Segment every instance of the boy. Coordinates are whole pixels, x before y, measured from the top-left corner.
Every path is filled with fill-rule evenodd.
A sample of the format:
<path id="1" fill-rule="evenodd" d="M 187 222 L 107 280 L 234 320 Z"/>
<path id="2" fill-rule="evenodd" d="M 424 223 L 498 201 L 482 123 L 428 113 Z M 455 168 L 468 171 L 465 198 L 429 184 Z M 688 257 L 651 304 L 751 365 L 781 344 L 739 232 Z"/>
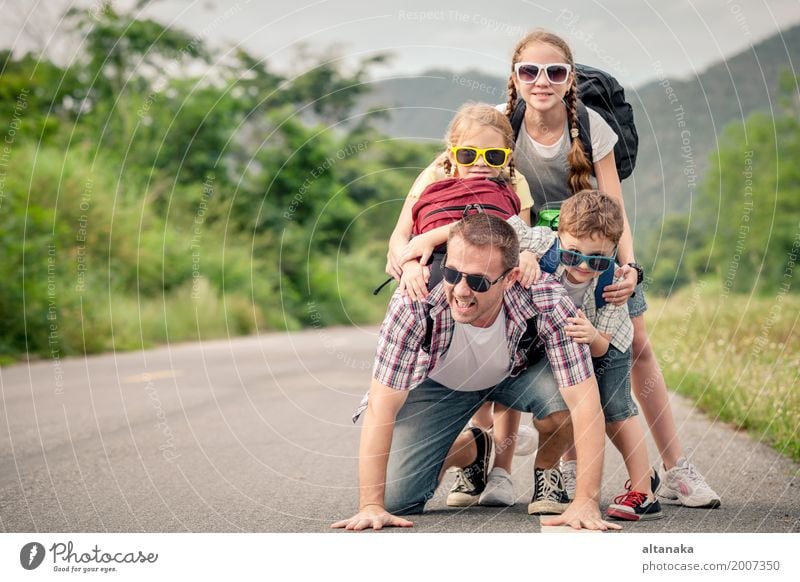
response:
<path id="1" fill-rule="evenodd" d="M 557 233 L 547 228 L 527 228 L 520 221 L 511 223 L 518 232 L 522 248 L 531 249 L 538 257 L 550 252 L 557 252 L 557 265 L 553 274 L 562 284 L 578 309 L 576 317 L 568 319 L 567 334 L 578 343 L 588 344 L 592 357 L 606 423 L 606 433 L 624 458 L 630 481 L 625 493 L 616 497 L 608 509 L 608 517 L 626 520 L 649 520 L 663 517 L 660 504 L 653 495 L 658 485 L 658 475 L 651 475 L 642 429 L 635 418 L 639 411 L 631 397 L 630 369 L 633 328 L 626 305 L 618 306 L 608 303 L 598 307 L 595 291 L 602 273 L 615 267 L 616 250 L 623 231 L 622 211 L 617 201 L 597 190 L 583 190 L 566 200 L 561 208 Z"/>

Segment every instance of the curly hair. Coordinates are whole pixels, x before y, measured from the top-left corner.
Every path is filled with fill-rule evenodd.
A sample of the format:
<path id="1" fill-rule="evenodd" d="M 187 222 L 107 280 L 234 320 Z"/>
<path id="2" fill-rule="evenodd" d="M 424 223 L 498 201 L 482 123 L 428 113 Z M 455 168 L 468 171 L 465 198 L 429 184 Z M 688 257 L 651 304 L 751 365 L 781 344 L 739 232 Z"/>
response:
<path id="1" fill-rule="evenodd" d="M 578 121 L 577 108 L 578 98 L 577 85 L 574 78 L 575 64 L 571 49 L 567 43 L 560 37 L 547 31 L 539 29 L 531 32 L 521 39 L 516 46 L 512 57 L 511 70 L 507 85 L 508 95 L 506 114 L 510 121 L 518 98 L 514 78 L 514 66 L 520 61 L 522 52 L 530 45 L 536 43 L 542 43 L 551 45 L 562 53 L 566 62 L 572 66 L 573 78 L 564 99 L 572 141 L 570 150 L 568 154 L 568 172 L 567 179 L 570 190 L 574 193 L 592 187 L 590 178 L 593 174 L 593 168 L 584 150 L 582 140 L 578 139 L 580 131 Z"/>

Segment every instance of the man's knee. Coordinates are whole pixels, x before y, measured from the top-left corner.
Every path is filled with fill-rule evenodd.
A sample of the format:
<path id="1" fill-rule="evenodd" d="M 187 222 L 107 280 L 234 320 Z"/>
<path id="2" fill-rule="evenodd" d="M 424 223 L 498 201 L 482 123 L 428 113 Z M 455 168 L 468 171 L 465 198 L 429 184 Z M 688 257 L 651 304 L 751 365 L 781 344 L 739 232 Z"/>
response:
<path id="1" fill-rule="evenodd" d="M 386 488 L 384 505 L 387 512 L 396 515 L 411 515 L 423 513 L 425 505 L 433 496 L 433 492 L 422 495 L 417 492 L 406 489 L 398 488 Z"/>
<path id="2" fill-rule="evenodd" d="M 533 421 L 534 425 L 538 432 L 543 433 L 555 433 L 571 429 L 571 418 L 568 411 L 559 411 L 553 413 L 542 419 L 534 419 Z"/>

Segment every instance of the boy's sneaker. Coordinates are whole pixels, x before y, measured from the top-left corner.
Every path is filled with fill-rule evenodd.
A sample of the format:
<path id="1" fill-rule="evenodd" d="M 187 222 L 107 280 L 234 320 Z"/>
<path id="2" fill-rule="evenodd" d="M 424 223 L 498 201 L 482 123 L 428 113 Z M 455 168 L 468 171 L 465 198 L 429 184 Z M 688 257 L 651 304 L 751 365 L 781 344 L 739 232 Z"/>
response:
<path id="1" fill-rule="evenodd" d="M 533 427 L 527 424 L 521 423 L 518 429 L 514 456 L 529 456 L 535 452 L 537 445 L 537 437 Z"/>
<path id="2" fill-rule="evenodd" d="M 721 504 L 720 497 L 710 488 L 701 474 L 697 471 L 696 467 L 685 458 L 681 458 L 673 469 L 664 471 L 664 479 L 658 491 L 658 495 L 666 499 L 677 500 L 686 507 L 701 508 L 718 508 Z"/>
<path id="3" fill-rule="evenodd" d="M 661 484 L 660 478 L 655 466 L 652 466 L 652 474 L 650 478 L 650 483 L 651 487 L 650 490 L 655 497 Z M 626 491 L 630 491 L 632 487 L 631 479 L 628 479 L 625 484 L 624 487 Z"/>
<path id="4" fill-rule="evenodd" d="M 543 515 L 560 514 L 564 512 L 569 504 L 569 500 L 563 484 L 562 476 L 559 469 L 534 469 L 534 493 L 528 508 L 528 513 L 532 515 Z"/>
<path id="5" fill-rule="evenodd" d="M 477 455 L 475 461 L 466 467 L 458 470 L 455 481 L 447 497 L 446 504 L 452 507 L 467 507 L 479 503 L 480 496 L 486 487 L 493 442 L 491 435 L 477 428 L 469 428 L 473 435 L 477 450 Z"/>
<path id="6" fill-rule="evenodd" d="M 614 499 L 614 503 L 608 507 L 607 513 L 608 517 L 623 520 L 637 521 L 642 520 L 652 520 L 664 518 L 659 501 L 654 498 L 650 499 L 646 493 L 635 491 L 629 491 L 624 494 L 618 496 Z"/>
<path id="7" fill-rule="evenodd" d="M 479 499 L 479 504 L 485 506 L 513 506 L 516 500 L 513 489 L 511 477 L 508 472 L 499 467 L 494 467 L 489 474 L 486 486 Z"/>

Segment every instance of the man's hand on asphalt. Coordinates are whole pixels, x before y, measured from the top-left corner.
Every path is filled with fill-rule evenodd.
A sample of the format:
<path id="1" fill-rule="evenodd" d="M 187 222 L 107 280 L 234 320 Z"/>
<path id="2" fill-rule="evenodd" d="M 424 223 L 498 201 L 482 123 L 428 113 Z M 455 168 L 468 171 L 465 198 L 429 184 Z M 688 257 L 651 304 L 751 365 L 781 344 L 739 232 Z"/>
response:
<path id="1" fill-rule="evenodd" d="M 576 498 L 569 506 L 563 514 L 547 518 L 542 518 L 540 522 L 542 526 L 554 526 L 567 525 L 575 529 L 579 529 L 600 530 L 605 531 L 610 529 L 617 530 L 623 529 L 620 525 L 603 520 L 597 503 L 591 499 L 582 499 Z"/>
<path id="2" fill-rule="evenodd" d="M 342 528 L 350 530 L 358 531 L 371 528 L 378 531 L 384 527 L 409 527 L 414 526 L 412 522 L 389 513 L 382 507 L 377 505 L 368 505 L 363 508 L 354 516 L 348 519 L 339 521 L 331 525 L 331 528 Z"/>

